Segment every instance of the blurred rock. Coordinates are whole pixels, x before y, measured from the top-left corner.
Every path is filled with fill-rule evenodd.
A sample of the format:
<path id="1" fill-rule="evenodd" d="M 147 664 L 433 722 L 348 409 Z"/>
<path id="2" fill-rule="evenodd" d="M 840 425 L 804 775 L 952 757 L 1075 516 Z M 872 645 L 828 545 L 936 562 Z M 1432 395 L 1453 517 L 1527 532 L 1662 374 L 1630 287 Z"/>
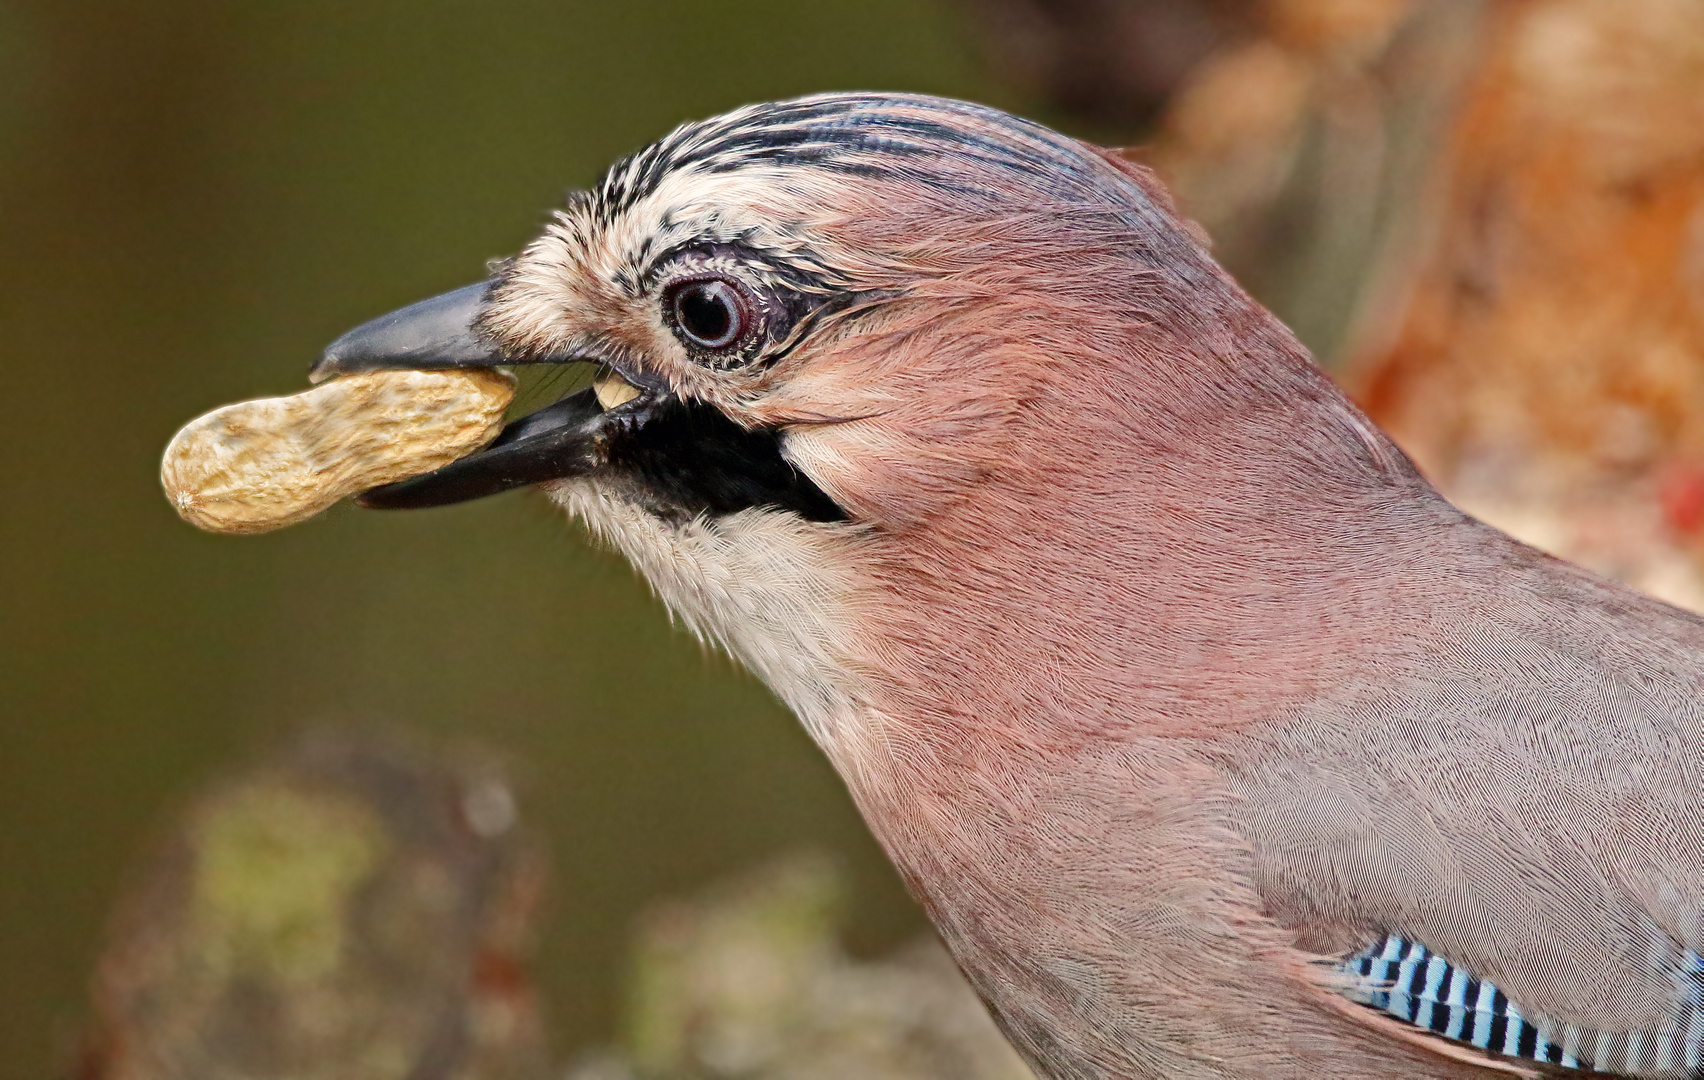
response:
<path id="1" fill-rule="evenodd" d="M 849 957 L 838 943 L 838 915 L 846 887 L 830 862 L 802 855 L 777 863 L 693 899 L 659 906 L 642 920 L 635 949 L 621 1046 L 581 1062 L 570 1073 L 572 1080 L 717 1080 L 1030 1080 L 1031 1074 L 1002 1038 L 990 1017 L 934 937 L 920 940 L 888 956 L 868 961 Z"/>
<path id="2" fill-rule="evenodd" d="M 100 1026 L 83 1075 L 106 1080 L 514 1080 L 545 1075 L 545 1053 L 534 997 L 522 963 L 543 868 L 538 851 L 518 822 L 513 794 L 495 769 L 434 758 L 415 747 L 340 733 L 321 733 L 255 767 L 217 783 L 188 806 L 148 859 L 121 908 L 94 984 Z"/>
<path id="3" fill-rule="evenodd" d="M 518 821 L 513 793 L 495 768 L 368 736 L 323 731 L 212 785 L 177 816 L 145 861 L 119 911 L 94 984 L 99 1023 L 80 1075 L 91 1080 L 531 1080 L 553 1075 L 526 964 L 543 873 L 541 848 Z M 1031 1077 L 936 940 L 927 938 L 871 962 L 851 958 L 837 940 L 846 886 L 831 861 L 799 855 L 689 898 L 656 906 L 638 923 L 619 1046 L 584 1058 L 569 1073 L 576 1080 L 1027 1080 Z"/>

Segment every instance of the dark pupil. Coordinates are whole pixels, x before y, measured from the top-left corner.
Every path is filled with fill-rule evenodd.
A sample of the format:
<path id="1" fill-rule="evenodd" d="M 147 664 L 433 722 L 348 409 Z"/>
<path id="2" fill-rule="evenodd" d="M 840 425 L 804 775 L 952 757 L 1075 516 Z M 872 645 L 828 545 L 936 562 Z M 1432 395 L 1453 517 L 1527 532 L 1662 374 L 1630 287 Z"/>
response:
<path id="1" fill-rule="evenodd" d="M 720 347 L 728 344 L 738 335 L 737 314 L 731 297 L 727 295 L 728 286 L 719 282 L 706 282 L 687 286 L 678 293 L 675 302 L 675 312 L 680 327 L 698 344 L 709 347 Z"/>

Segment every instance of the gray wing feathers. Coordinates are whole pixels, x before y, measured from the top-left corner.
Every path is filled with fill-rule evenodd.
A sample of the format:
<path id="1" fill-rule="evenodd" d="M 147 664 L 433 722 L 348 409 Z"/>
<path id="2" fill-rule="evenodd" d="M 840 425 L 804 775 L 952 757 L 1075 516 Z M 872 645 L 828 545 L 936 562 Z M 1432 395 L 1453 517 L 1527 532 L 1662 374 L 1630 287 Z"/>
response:
<path id="1" fill-rule="evenodd" d="M 1241 828 L 1254 847 L 1258 890 L 1274 918 L 1295 931 L 1301 948 L 1340 957 L 1388 944 L 1387 934 L 1424 950 L 1433 974 L 1491 985 L 1544 1043 L 1586 1066 L 1643 1077 L 1687 1077 L 1699 1068 L 1704 1038 L 1704 925 L 1704 631 L 1696 618 L 1531 553 L 1505 551 L 1502 572 L 1471 575 L 1452 603 L 1427 613 L 1429 634 L 1389 643 L 1358 685 L 1339 686 L 1298 714 L 1262 722 L 1219 746 Z M 1418 990 L 1399 979 L 1381 1007 L 1427 1027 L 1457 1025 L 1454 1037 L 1480 1046 L 1477 1011 L 1448 996 L 1467 984 L 1430 987 L 1423 973 Z"/>

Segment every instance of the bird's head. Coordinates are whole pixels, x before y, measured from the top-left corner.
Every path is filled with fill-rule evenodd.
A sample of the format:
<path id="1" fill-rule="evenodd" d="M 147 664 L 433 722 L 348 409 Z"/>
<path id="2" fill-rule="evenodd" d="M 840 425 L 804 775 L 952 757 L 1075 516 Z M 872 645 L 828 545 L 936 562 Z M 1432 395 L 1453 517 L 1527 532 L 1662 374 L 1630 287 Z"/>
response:
<path id="1" fill-rule="evenodd" d="M 1131 372 L 1072 370 L 1080 354 L 1121 350 L 1107 313 L 1146 330 L 1195 337 L 1190 348 L 1209 351 L 1223 331 L 1225 282 L 1144 171 L 1118 157 L 991 108 L 916 95 L 831 94 L 748 108 L 682 128 L 613 167 L 592 191 L 575 193 L 540 237 L 481 283 L 411 306 L 352 331 L 329 347 L 315 377 L 369 369 L 584 362 L 598 366 L 596 385 L 512 426 L 496 446 L 431 475 L 367 495 L 369 506 L 416 506 L 463 500 L 513 487 L 598 472 L 629 472 L 653 510 L 687 516 L 769 505 L 817 519 L 915 520 L 986 473 L 1014 435 L 1005 422 L 1061 384 Z M 1164 383 L 1190 373 L 1174 343 L 1149 350 L 1167 358 L 1152 393 L 1176 396 Z"/>
<path id="2" fill-rule="evenodd" d="M 492 446 L 430 474 L 367 493 L 370 507 L 432 506 L 540 483 L 622 548 L 691 624 L 725 642 L 807 714 L 776 669 L 783 654 L 827 650 L 823 671 L 843 666 L 847 632 L 824 623 L 825 597 L 846 595 L 848 574 L 897 603 L 889 625 L 929 606 L 922 595 L 904 596 L 893 560 L 961 559 L 913 574 L 964 595 L 980 582 L 990 601 L 968 614 L 996 629 L 1015 617 L 998 603 L 1037 603 L 1022 596 L 1057 562 L 1066 586 L 1100 562 L 1151 559 L 1175 547 L 1164 537 L 1220 479 L 1244 480 L 1268 460 L 1276 429 L 1337 424 L 1333 440 L 1354 442 L 1352 411 L 1283 328 L 1226 278 L 1147 172 L 1120 157 L 987 107 L 914 95 L 833 94 L 750 107 L 681 128 L 612 168 L 592 191 L 576 194 L 536 240 L 480 283 L 404 309 L 350 332 L 327 349 L 317 377 L 359 370 L 580 362 L 597 365 L 595 385 L 510 425 Z M 894 545 L 822 552 L 851 538 Z M 771 583 L 767 600 L 733 593 Z"/>

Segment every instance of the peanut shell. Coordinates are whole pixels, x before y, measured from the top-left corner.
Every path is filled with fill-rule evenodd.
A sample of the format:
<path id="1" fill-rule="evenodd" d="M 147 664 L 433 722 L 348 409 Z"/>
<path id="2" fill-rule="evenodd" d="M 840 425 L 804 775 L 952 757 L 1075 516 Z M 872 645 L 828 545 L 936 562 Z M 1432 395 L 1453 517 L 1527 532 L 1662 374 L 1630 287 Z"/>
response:
<path id="1" fill-rule="evenodd" d="M 296 395 L 248 401 L 219 408 L 189 423 L 170 440 L 162 463 L 161 480 L 170 501 L 184 520 L 210 532 L 243 534 L 267 532 L 304 521 L 351 494 L 432 471 L 489 443 L 501 429 L 504 410 L 514 395 L 515 379 L 491 368 L 450 371 L 382 371 L 345 376 Z"/>

